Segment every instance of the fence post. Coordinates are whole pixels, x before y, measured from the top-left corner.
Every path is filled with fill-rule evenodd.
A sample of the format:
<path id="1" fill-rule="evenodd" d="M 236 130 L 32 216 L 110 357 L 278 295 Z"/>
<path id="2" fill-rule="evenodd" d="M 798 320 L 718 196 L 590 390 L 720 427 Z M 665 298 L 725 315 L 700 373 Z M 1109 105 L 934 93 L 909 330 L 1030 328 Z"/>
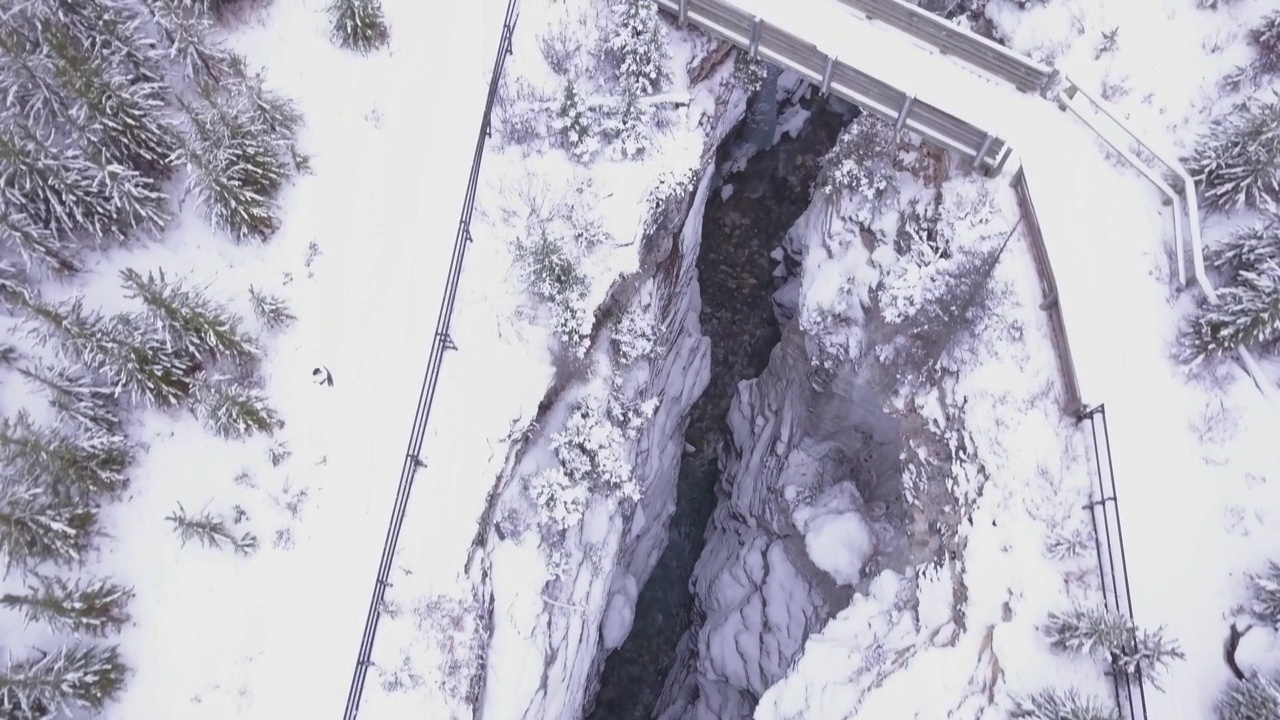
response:
<path id="1" fill-rule="evenodd" d="M 753 59 L 757 58 L 761 32 L 762 22 L 761 17 L 756 16 L 753 21 L 750 34 L 748 52 L 749 50 L 749 56 Z"/>
<path id="2" fill-rule="evenodd" d="M 983 159 L 994 142 L 995 138 L 989 133 L 987 133 L 982 144 L 975 154 L 973 161 L 973 168 L 981 172 L 981 164 Z"/>
<path id="3" fill-rule="evenodd" d="M 680 27 L 683 28 L 687 25 L 688 17 L 688 0 L 679 0 L 678 9 L 678 22 Z"/>
<path id="4" fill-rule="evenodd" d="M 825 95 L 829 92 L 834 66 L 837 59 L 835 55 L 829 55 L 827 59 L 826 66 L 822 77 L 820 89 L 820 94 Z"/>
<path id="5" fill-rule="evenodd" d="M 901 132 L 904 127 L 915 99 L 915 95 L 907 95 L 899 111 L 895 124 L 895 132 Z"/>

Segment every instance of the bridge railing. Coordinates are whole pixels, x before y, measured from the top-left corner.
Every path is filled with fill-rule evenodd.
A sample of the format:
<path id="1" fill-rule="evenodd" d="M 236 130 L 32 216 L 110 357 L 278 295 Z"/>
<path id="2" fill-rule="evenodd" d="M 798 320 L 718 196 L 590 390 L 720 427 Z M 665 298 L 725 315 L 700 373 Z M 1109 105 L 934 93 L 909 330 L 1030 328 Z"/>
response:
<path id="1" fill-rule="evenodd" d="M 1040 308 L 1048 314 L 1051 337 L 1064 385 L 1063 410 L 1069 417 L 1079 417 L 1083 408 L 1083 403 L 1073 357 L 1069 345 L 1055 278 L 1049 258 L 1043 234 L 1027 183 L 1024 169 L 1020 165 L 1010 184 L 1017 197 L 1022 218 L 1025 225 L 1043 296 Z"/>
<path id="2" fill-rule="evenodd" d="M 721 0 L 655 0 L 661 8 L 675 15 L 681 23 L 688 23 L 744 49 L 753 57 L 758 57 L 804 78 L 818 87 L 823 94 L 831 93 L 891 122 L 900 130 L 906 129 L 916 133 L 932 144 L 954 151 L 969 158 L 974 168 L 990 177 L 1000 173 L 1011 152 L 1005 141 L 976 126 L 922 101 L 839 60 L 838 56 L 732 5 Z"/>
<path id="3" fill-rule="evenodd" d="M 1183 166 L 1174 158 L 1147 143 L 1103 101 L 1065 77 L 1063 86 L 1056 96 L 1060 109 L 1069 110 L 1154 184 L 1168 198 L 1167 203 L 1173 207 L 1173 226 L 1176 260 L 1180 285 L 1187 285 L 1186 258 L 1188 241 L 1194 279 L 1210 303 L 1217 303 L 1217 292 L 1205 269 L 1197 191 L 1194 182 Z M 1272 408 L 1280 408 L 1275 388 L 1248 349 L 1240 346 L 1238 354 L 1241 364 Z M 1138 146 L 1151 160 L 1141 158 L 1100 127 L 1100 118 L 1105 118 Z M 1076 96 L 1086 99 L 1095 112 L 1079 106 Z M 1172 175 L 1172 182 L 1166 181 L 1166 175 Z"/>
<path id="4" fill-rule="evenodd" d="M 1044 92 L 1053 74 L 1052 69 L 981 36 L 959 27 L 936 15 L 902 0 L 838 0 L 871 20 L 881 22 L 925 42 L 944 54 L 968 63 L 990 75 L 1009 82 L 1023 92 Z"/>

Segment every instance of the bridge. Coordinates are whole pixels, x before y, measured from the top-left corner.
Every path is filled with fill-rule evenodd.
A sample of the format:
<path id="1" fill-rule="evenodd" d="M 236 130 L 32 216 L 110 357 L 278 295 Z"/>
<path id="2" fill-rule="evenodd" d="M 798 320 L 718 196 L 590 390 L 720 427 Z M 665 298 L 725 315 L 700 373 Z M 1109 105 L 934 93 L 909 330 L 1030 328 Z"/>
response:
<path id="1" fill-rule="evenodd" d="M 1205 272 L 1196 187 L 1172 154 L 1138 135 L 1107 105 L 1063 74 L 900 0 L 653 0 L 682 26 L 692 26 L 809 81 L 820 90 L 842 98 L 964 158 L 973 170 L 988 177 L 1010 176 L 1039 276 L 1044 310 L 1062 379 L 1062 408 L 1067 417 L 1089 424 L 1098 488 L 1090 508 L 1097 533 L 1099 564 L 1107 607 L 1132 618 L 1134 607 L 1116 497 L 1117 477 L 1131 479 L 1140 507 L 1157 507 L 1168 486 L 1145 477 L 1155 468 L 1177 467 L 1186 450 L 1138 441 L 1145 437 L 1173 437 L 1178 418 L 1152 415 L 1145 399 L 1176 390 L 1174 378 L 1136 375 L 1124 360 L 1166 350 L 1167 341 L 1148 320 L 1168 312 L 1164 294 L 1151 291 L 1150 258 L 1140 240 L 1172 241 L 1177 286 L 1195 282 L 1212 302 L 1216 292 Z M 486 108 L 422 392 L 344 714 L 345 720 L 356 719 L 369 667 L 383 597 L 445 352 L 454 349 L 448 330 L 465 252 L 494 93 L 511 45 L 520 0 L 509 0 Z M 1128 720 L 1146 720 L 1146 696 L 1141 677 L 1114 678 L 1117 703 Z M 1152 531 L 1138 537 L 1143 551 L 1131 555 L 1158 580 L 1165 533 Z M 1248 350 L 1240 350 L 1239 361 L 1274 408 L 1277 404 L 1272 388 Z M 1144 187 L 1129 181 L 1116 165 L 1131 167 L 1150 183 Z M 1111 420 L 1096 400 L 1108 397 Z M 1112 426 L 1120 445 L 1111 447 Z M 1111 149 L 1100 153 L 1098 139 Z"/>

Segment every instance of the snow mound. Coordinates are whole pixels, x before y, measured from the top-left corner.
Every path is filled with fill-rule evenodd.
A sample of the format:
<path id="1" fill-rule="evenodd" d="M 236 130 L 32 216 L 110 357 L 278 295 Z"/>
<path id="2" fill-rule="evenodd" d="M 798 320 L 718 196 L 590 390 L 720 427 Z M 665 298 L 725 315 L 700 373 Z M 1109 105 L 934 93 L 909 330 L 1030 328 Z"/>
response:
<path id="1" fill-rule="evenodd" d="M 852 585 L 860 581 L 862 570 L 875 551 L 874 536 L 862 516 L 854 512 L 827 514 L 814 519 L 809 525 L 805 534 L 805 547 L 811 561 L 841 585 Z"/>

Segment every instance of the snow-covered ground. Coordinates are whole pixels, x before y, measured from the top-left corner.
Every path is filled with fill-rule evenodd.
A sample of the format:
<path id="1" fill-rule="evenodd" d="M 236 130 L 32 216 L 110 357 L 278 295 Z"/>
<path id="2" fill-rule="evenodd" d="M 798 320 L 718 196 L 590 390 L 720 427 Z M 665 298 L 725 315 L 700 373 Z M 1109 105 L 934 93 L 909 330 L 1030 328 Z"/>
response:
<path id="1" fill-rule="evenodd" d="M 286 297 L 298 323 L 267 343 L 266 392 L 287 425 L 273 437 L 233 443 L 214 439 L 191 418 L 144 414 L 138 436 L 151 447 L 136 468 L 127 500 L 107 508 L 103 553 L 90 564 L 135 589 L 131 623 L 120 638 L 124 659 L 134 670 L 122 699 L 108 711 L 111 717 L 268 718 L 331 716 L 343 706 L 439 303 L 505 5 L 498 0 L 457 3 L 384 2 L 391 38 L 389 47 L 367 58 L 333 47 L 322 0 L 271 3 L 249 12 L 228 39 L 254 65 L 265 66 L 269 84 L 297 102 L 306 119 L 300 142 L 314 169 L 285 189 L 281 231 L 262 247 L 238 246 L 212 232 L 194 212 L 186 212 L 159 245 L 110 254 L 91 267 L 82 284 L 90 302 L 119 306 L 116 270 L 126 266 L 188 276 L 247 316 L 249 285 Z M 236 530 L 256 533 L 262 548 L 250 558 L 178 542 L 165 518 L 180 503 L 191 513 L 205 507 L 229 515 L 234 505 L 248 513 Z M 454 536 L 474 530 L 474 516 L 454 515 L 456 524 L 437 523 L 435 530 Z M 316 385 L 310 374 L 319 365 L 332 371 L 333 387 Z M 290 453 L 273 467 L 268 450 L 275 443 Z"/>

